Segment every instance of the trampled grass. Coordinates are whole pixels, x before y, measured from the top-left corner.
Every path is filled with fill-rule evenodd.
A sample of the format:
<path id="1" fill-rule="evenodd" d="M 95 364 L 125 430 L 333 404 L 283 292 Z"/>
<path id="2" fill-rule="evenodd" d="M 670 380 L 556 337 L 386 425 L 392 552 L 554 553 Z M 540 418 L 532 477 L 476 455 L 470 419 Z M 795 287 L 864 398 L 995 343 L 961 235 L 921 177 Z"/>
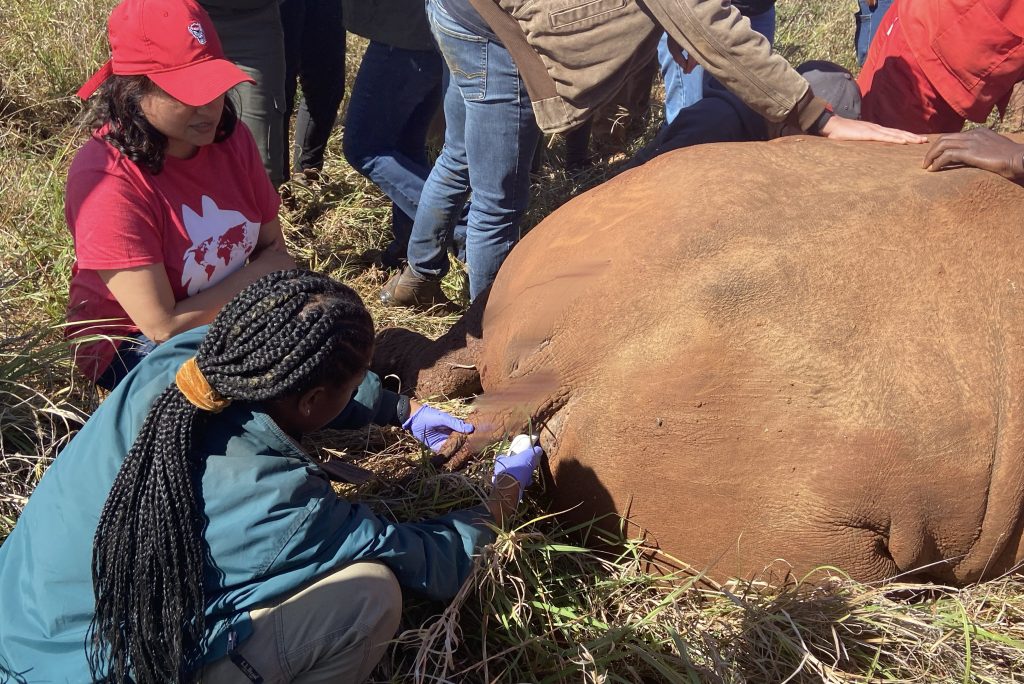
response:
<path id="1" fill-rule="evenodd" d="M 834 569 L 772 589 L 753 579 L 719 586 L 696 573 L 666 576 L 651 568 L 640 540 L 603 538 L 595 531 L 568 529 L 530 494 L 515 523 L 485 553 L 471 581 L 450 606 L 409 598 L 401 632 L 373 677 L 377 682 L 1011 682 L 1024 674 L 1024 581 L 1017 575 L 961 589 L 891 583 L 879 586 L 858 585 Z M 82 135 L 74 121 L 78 108 L 71 94 L 104 56 L 102 29 L 111 0 L 92 5 L 81 0 L 14 0 L 0 7 L 0 390 L 0 538 L 4 537 L 45 466 L 97 400 L 73 373 L 60 331 L 72 258 L 70 239 L 63 224 L 62 191 L 67 164 Z M 387 244 L 389 202 L 340 158 L 340 127 L 332 141 L 324 184 L 291 188 L 295 200 L 283 216 L 290 246 L 302 263 L 345 280 L 362 294 L 380 327 L 407 326 L 430 336 L 440 335 L 456 320 L 379 307 L 376 295 L 386 276 L 366 254 Z M 489 457 L 457 474 L 438 471 L 409 437 L 394 429 L 372 427 L 362 431 L 313 435 L 308 446 L 322 457 L 350 462 L 369 471 L 367 482 L 340 491 L 401 519 L 417 519 L 478 502 L 487 485 Z M 778 50 L 794 63 L 810 58 L 829 58 L 853 68 L 851 2 L 780 0 Z M 594 166 L 573 174 L 564 170 L 561 140 L 549 141 L 535 179 L 527 229 L 563 202 L 608 177 L 623 154 L 598 149 Z M 444 285 L 452 297 L 461 295 L 463 277 L 456 267 Z M 349 84 L 357 68 L 361 42 L 350 41 Z M 465 403 L 441 403 L 455 413 L 469 410 Z M 655 107 L 647 134 L 660 114 Z"/>

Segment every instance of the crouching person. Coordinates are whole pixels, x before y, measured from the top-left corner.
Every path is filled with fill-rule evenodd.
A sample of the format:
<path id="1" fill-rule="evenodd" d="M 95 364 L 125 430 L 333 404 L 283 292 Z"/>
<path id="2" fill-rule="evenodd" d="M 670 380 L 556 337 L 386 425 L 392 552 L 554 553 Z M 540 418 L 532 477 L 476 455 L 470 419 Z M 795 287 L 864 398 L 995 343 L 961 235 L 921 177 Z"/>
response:
<path id="1" fill-rule="evenodd" d="M 287 270 L 262 277 L 228 303 L 209 327 L 177 335 L 151 353 L 106 400 L 45 474 L 0 554 L 0 672 L 18 681 L 211 682 L 363 681 L 375 665 L 399 623 L 402 587 L 439 599 L 453 596 L 470 571 L 476 549 L 492 540 L 491 525 L 513 511 L 540 452 L 537 447 L 511 456 L 486 505 L 417 523 L 398 524 L 337 496 L 326 475 L 299 446 L 300 436 L 330 423 L 357 393 L 370 361 L 375 333 L 370 316 L 354 291 L 322 275 Z M 472 428 L 434 409 L 414 405 L 404 423 L 424 442 L 435 445 L 455 429 Z"/>

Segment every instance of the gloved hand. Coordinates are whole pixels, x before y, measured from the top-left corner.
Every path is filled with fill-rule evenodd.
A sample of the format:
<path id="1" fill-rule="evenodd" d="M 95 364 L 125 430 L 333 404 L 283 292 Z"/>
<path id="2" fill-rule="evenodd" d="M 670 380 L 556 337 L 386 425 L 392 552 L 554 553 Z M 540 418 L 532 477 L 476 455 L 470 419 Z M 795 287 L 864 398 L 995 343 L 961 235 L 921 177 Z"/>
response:
<path id="1" fill-rule="evenodd" d="M 508 453 L 498 456 L 495 462 L 494 473 L 492 477 L 492 484 L 496 483 L 500 475 L 506 474 L 514 478 L 520 484 L 519 495 L 521 501 L 523 491 L 532 484 L 534 471 L 544 453 L 540 446 L 531 446 L 521 451 Z"/>
<path id="2" fill-rule="evenodd" d="M 453 432 L 471 433 L 475 429 L 472 425 L 444 412 L 426 405 L 423 405 L 417 410 L 401 426 L 412 433 L 413 437 L 436 453 Z"/>

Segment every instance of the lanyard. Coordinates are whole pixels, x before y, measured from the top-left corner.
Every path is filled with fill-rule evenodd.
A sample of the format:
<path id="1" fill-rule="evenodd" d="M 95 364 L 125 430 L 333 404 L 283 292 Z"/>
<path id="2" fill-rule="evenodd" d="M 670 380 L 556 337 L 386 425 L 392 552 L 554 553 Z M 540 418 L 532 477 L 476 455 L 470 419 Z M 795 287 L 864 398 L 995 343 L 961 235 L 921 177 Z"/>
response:
<path id="1" fill-rule="evenodd" d="M 228 631 L 227 654 L 232 663 L 254 684 L 263 684 L 263 678 L 258 672 L 241 654 L 236 651 L 237 645 L 237 635 L 233 628 Z"/>

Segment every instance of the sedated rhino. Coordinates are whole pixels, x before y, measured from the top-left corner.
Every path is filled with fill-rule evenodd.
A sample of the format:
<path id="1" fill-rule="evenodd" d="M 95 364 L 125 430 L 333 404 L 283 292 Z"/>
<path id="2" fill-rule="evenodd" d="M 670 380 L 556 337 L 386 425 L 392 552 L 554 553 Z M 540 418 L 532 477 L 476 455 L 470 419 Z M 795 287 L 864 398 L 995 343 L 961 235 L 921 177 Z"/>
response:
<path id="1" fill-rule="evenodd" d="M 821 565 L 836 566 L 861 581 L 896 577 L 960 584 L 1005 573 L 1024 559 L 1024 188 L 974 168 L 928 173 L 919 168 L 925 148 L 787 138 L 768 143 L 706 145 L 665 155 L 570 201 L 537 226 L 511 253 L 485 302 L 480 301 L 436 344 L 400 329 L 381 333 L 375 367 L 396 373 L 421 396 L 484 388 L 476 419 L 480 442 L 540 424 L 552 505 L 575 521 L 613 513 L 625 515 L 663 551 L 717 578 L 754 575 L 779 562 L 799 574 Z"/>

